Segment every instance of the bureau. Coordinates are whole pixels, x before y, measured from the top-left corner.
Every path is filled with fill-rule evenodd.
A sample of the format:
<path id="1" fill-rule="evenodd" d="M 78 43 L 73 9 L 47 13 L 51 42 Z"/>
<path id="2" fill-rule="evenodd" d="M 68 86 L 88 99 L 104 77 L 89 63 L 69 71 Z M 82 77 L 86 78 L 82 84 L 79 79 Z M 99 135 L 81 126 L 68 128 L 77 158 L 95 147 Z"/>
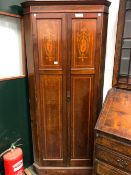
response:
<path id="1" fill-rule="evenodd" d="M 112 88 L 109 92 L 108 94 L 102 110 L 96 124 L 95 131 L 95 142 L 94 161 L 94 170 L 93 175 L 130 175 L 131 173 L 131 92 L 129 91 L 120 89 Z"/>

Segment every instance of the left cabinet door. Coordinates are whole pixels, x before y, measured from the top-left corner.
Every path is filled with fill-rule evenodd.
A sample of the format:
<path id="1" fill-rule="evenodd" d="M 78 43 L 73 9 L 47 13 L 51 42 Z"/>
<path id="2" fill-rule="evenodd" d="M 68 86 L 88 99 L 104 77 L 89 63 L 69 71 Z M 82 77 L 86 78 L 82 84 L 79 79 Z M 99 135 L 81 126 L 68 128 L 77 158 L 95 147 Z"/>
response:
<path id="1" fill-rule="evenodd" d="M 34 53 L 35 75 L 36 92 L 37 106 L 38 104 L 37 111 L 37 116 L 36 120 L 38 121 L 38 132 L 40 153 L 39 153 L 42 166 L 64 166 L 66 163 L 67 138 L 66 133 L 67 133 L 66 128 L 67 128 L 66 119 L 66 19 L 64 14 L 42 13 L 44 14 L 34 14 L 33 21 L 33 47 Z"/>

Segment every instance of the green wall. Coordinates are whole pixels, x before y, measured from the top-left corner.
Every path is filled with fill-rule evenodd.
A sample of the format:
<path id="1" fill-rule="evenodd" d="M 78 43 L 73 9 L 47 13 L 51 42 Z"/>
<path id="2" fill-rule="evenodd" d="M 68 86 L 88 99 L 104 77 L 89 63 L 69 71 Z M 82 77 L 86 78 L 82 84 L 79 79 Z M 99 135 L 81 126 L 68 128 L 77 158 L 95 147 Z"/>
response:
<path id="1" fill-rule="evenodd" d="M 24 1 L 25 0 L 0 0 L 0 11 L 3 11 L 16 14 L 21 14 L 22 10 L 21 6 L 20 8 L 20 3 Z"/>
<path id="2" fill-rule="evenodd" d="M 0 81 L 0 150 L 1 152 L 8 148 L 9 148 L 10 144 L 15 141 L 19 138 L 21 138 L 20 144 L 21 143 L 23 144 L 22 148 L 24 153 L 24 163 L 25 167 L 26 167 L 32 164 L 32 152 L 31 133 L 30 127 L 29 112 L 29 106 L 27 98 L 28 97 L 27 86 L 26 88 L 27 80 L 24 78 L 19 78 L 19 79 L 3 81 Z"/>
<path id="3" fill-rule="evenodd" d="M 25 78 L 20 78 L 12 80 L 0 81 L 0 153 L 4 151 L 5 149 L 9 148 L 10 144 L 19 138 L 21 138 L 20 144 L 21 143 L 23 144 L 22 148 L 24 153 L 24 166 L 26 167 L 30 166 L 33 162 L 32 144 L 30 120 L 29 111 L 28 94 L 27 79 Z M 23 0 L 0 0 L 0 11 L 4 11 L 10 13 L 21 14 L 22 10 L 20 6 L 21 1 Z M 0 159 L 0 174 L 3 174 L 3 161 L 4 160 Z"/>

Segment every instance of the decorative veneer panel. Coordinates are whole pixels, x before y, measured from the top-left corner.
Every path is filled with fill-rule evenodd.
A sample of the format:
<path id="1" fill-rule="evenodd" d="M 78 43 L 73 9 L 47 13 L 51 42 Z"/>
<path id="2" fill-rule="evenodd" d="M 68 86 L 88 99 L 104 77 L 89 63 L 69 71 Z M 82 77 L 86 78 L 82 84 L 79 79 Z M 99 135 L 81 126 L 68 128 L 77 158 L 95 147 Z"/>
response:
<path id="1" fill-rule="evenodd" d="M 62 114 L 62 77 L 59 75 L 41 75 L 40 78 L 40 89 L 41 109 L 41 129 L 43 133 L 42 137 L 44 150 L 43 149 L 44 154 L 43 155 L 43 159 L 62 159 Z"/>

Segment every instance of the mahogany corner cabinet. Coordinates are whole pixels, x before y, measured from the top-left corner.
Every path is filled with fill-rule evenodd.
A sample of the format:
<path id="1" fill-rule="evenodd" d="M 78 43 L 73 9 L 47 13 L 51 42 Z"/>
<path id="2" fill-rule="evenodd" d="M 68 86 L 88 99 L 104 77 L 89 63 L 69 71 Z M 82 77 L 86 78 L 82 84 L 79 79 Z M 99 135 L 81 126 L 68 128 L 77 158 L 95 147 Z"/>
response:
<path id="1" fill-rule="evenodd" d="M 108 10 L 110 2 L 103 0 L 86 0 L 58 1 L 54 0 L 50 1 L 28 0 L 22 4 L 24 13 L 24 22 L 27 64 L 29 85 L 30 107 L 34 152 L 34 166 L 38 174 L 42 175 L 47 174 L 52 175 L 56 174 L 73 175 L 88 175 L 92 174 L 93 150 L 93 129 L 102 106 L 102 97 L 104 66 L 108 17 Z"/>

